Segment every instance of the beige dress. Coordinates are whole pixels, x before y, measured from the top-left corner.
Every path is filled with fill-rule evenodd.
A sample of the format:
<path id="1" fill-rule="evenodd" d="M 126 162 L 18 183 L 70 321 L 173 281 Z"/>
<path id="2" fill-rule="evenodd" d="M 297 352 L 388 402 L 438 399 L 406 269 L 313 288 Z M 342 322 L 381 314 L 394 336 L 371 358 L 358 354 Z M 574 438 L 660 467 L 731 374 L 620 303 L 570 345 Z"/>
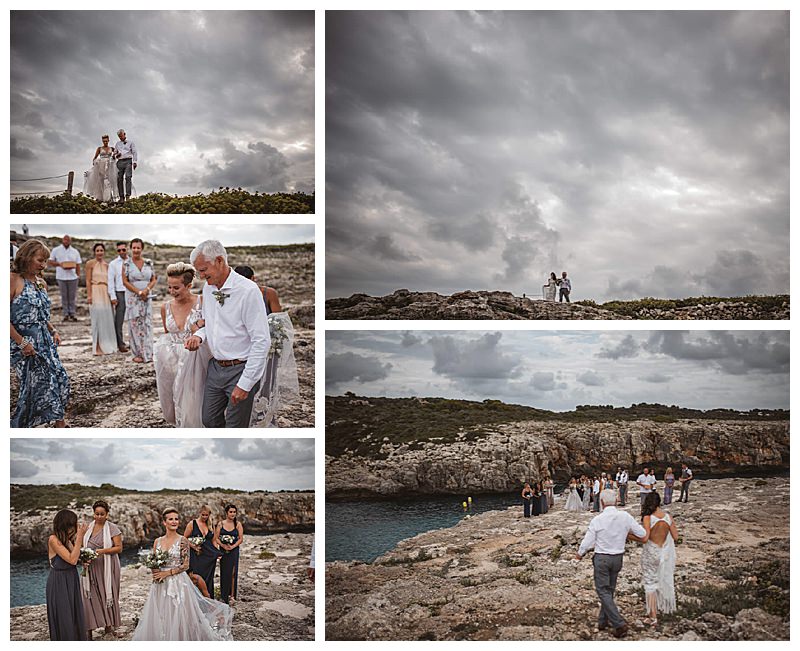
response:
<path id="1" fill-rule="evenodd" d="M 92 342 L 92 349 L 94 354 L 109 354 L 117 352 L 117 345 L 114 322 L 114 318 L 108 290 L 108 263 L 102 262 L 90 261 L 87 266 L 91 265 L 89 274 L 92 292 L 92 303 L 90 307 Z"/>
<path id="2" fill-rule="evenodd" d="M 88 600 L 84 594 L 83 602 L 87 631 L 108 626 L 117 627 L 121 625 L 119 601 L 120 577 L 120 562 L 118 554 L 112 554 L 110 558 L 110 569 L 112 576 L 111 586 L 112 590 L 111 600 L 107 603 L 105 591 L 105 556 L 100 556 L 91 563 L 88 569 L 90 588 Z M 88 546 L 93 549 L 103 549 L 103 532 L 101 528 L 97 533 L 91 536 L 88 542 Z M 109 522 L 109 532 L 112 538 L 122 533 L 117 525 Z"/>

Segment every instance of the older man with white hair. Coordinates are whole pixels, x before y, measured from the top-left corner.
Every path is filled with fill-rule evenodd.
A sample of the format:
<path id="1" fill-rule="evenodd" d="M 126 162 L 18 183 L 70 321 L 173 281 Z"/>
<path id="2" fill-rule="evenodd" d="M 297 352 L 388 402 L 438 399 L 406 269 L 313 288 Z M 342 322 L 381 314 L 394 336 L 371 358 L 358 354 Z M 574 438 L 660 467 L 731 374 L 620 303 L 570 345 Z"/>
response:
<path id="1" fill-rule="evenodd" d="M 595 552 L 593 557 L 595 586 L 600 602 L 598 629 L 602 630 L 611 626 L 615 637 L 620 638 L 627 634 L 628 626 L 620 614 L 614 600 L 617 577 L 622 568 L 626 541 L 629 537 L 640 542 L 646 537 L 646 529 L 627 512 L 616 508 L 616 492 L 607 488 L 600 493 L 601 513 L 593 518 L 577 552 L 576 559 L 580 560 L 590 549 L 594 548 Z"/>
<path id="2" fill-rule="evenodd" d="M 185 346 L 190 351 L 197 350 L 205 340 L 211 353 L 203 399 L 202 420 L 204 427 L 248 427 L 255 395 L 258 391 L 265 367 L 270 344 L 270 337 L 261 292 L 256 284 L 236 273 L 228 264 L 226 251 L 218 240 L 207 240 L 198 245 L 191 253 L 190 260 L 201 278 L 207 281 L 203 289 L 203 316 L 206 324 L 187 340 Z"/>

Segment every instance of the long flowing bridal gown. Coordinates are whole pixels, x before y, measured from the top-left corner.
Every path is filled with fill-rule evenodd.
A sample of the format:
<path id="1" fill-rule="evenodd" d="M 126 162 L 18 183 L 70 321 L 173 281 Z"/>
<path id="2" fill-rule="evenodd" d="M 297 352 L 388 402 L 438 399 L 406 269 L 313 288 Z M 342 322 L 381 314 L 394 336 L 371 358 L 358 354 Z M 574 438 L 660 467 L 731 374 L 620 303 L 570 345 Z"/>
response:
<path id="1" fill-rule="evenodd" d="M 231 629 L 233 616 L 233 611 L 227 604 L 204 597 L 192 582 L 184 570 L 159 582 L 153 582 L 132 639 L 136 641 L 178 640 L 183 641 L 233 641 Z M 189 561 L 189 552 L 188 541 L 181 536 L 169 549 L 169 561 L 163 569 L 181 568 L 188 569 Z M 155 545 L 161 548 L 162 538 L 158 538 Z"/>
<path id="2" fill-rule="evenodd" d="M 565 506 L 565 510 L 570 511 L 582 511 L 583 507 L 582 502 L 576 488 L 574 486 L 567 488 L 568 494 L 567 501 Z"/>
<path id="3" fill-rule="evenodd" d="M 211 355 L 206 342 L 196 351 L 189 351 L 184 348 L 185 341 L 192 333 L 191 328 L 201 317 L 201 298 L 197 296 L 195 304 L 186 319 L 183 328 L 179 328 L 172 313 L 170 301 L 165 307 L 167 332 L 156 340 L 153 349 L 158 394 L 165 420 L 177 427 L 202 427 L 202 413 L 203 395 L 208 363 Z"/>
<path id="4" fill-rule="evenodd" d="M 119 198 L 117 196 L 116 179 L 117 175 L 115 162 L 111 157 L 111 152 L 101 152 L 93 162 L 91 170 L 84 173 L 84 194 L 93 198 L 99 201 L 115 201 Z"/>
<path id="5" fill-rule="evenodd" d="M 676 557 L 674 542 L 671 535 L 667 535 L 663 545 L 659 546 L 649 540 L 643 545 L 641 558 L 642 576 L 647 606 L 649 611 L 654 599 L 656 604 L 658 612 L 667 613 L 675 612 L 676 606 L 674 584 L 674 576 Z M 659 522 L 671 523 L 671 516 L 667 513 L 664 518 L 659 518 L 654 515 L 650 516 L 651 520 L 650 525 L 652 529 Z"/>

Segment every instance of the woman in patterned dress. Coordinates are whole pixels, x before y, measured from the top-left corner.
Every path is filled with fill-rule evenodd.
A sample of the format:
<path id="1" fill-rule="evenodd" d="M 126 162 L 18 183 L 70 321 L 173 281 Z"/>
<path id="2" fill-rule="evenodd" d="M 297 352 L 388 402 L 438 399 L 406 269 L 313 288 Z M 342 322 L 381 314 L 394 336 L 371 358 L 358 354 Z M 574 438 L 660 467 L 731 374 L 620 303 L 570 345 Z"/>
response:
<path id="1" fill-rule="evenodd" d="M 157 278 L 151 262 L 144 259 L 142 255 L 144 247 L 143 241 L 137 237 L 130 241 L 131 258 L 124 263 L 122 270 L 122 278 L 126 293 L 126 314 L 129 319 L 130 346 L 133 356 L 133 361 L 139 363 L 152 361 L 153 351 L 152 300 L 150 292 L 157 282 Z"/>
<path id="2" fill-rule="evenodd" d="M 50 252 L 40 241 L 33 239 L 25 242 L 17 252 L 11 277 L 11 304 L 10 309 L 11 363 L 19 381 L 19 394 L 15 410 L 11 420 L 11 427 L 31 427 L 54 422 L 56 427 L 65 427 L 65 412 L 70 393 L 69 379 L 56 350 L 61 341 L 58 332 L 50 322 L 50 303 L 45 282 L 39 275 L 46 267 Z"/>

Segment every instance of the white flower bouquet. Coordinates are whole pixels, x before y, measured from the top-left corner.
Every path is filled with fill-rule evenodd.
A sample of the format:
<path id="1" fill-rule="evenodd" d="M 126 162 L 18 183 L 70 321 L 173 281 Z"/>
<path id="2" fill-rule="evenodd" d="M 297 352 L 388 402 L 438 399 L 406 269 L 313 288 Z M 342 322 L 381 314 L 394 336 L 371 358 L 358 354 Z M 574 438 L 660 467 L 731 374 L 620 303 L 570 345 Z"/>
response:
<path id="1" fill-rule="evenodd" d="M 146 550 L 142 550 L 139 552 L 140 562 L 151 570 L 157 570 L 165 566 L 169 559 L 169 553 L 157 547 L 153 551 Z"/>
<path id="2" fill-rule="evenodd" d="M 187 539 L 191 544 L 198 547 L 203 545 L 205 538 L 204 536 L 192 536 Z"/>
<path id="3" fill-rule="evenodd" d="M 83 564 L 89 563 L 99 557 L 99 554 L 93 549 L 86 547 L 82 547 L 80 553 L 79 558 L 79 562 Z M 81 573 L 84 577 L 86 574 L 86 566 L 84 565 L 82 569 Z"/>
<path id="4" fill-rule="evenodd" d="M 289 339 L 290 335 L 284 322 L 279 319 L 272 319 L 268 319 L 270 334 L 270 344 L 269 355 L 281 355 L 284 346 Z"/>

